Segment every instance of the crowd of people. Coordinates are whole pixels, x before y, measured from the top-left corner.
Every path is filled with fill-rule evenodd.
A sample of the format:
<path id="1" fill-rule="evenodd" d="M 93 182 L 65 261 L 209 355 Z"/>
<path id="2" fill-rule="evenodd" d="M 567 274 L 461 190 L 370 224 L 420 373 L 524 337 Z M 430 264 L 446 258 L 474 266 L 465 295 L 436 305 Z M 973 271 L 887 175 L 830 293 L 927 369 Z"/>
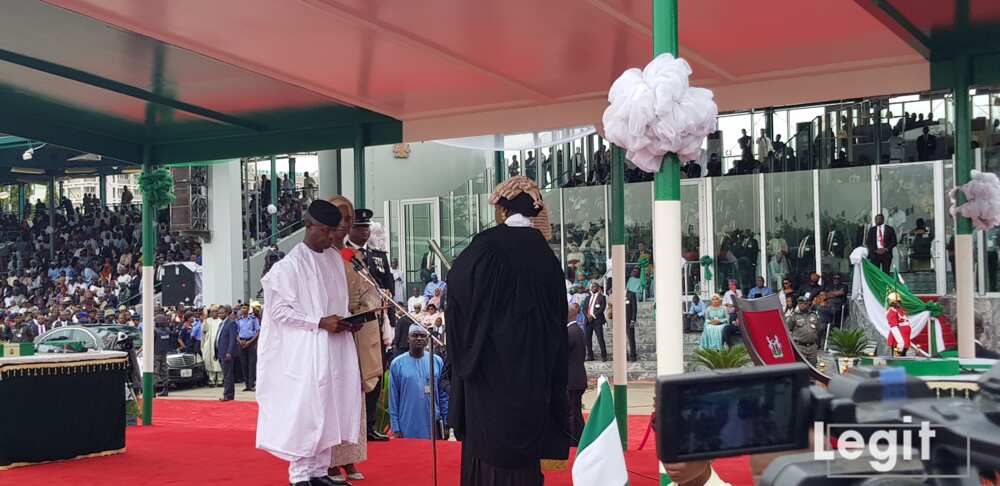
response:
<path id="1" fill-rule="evenodd" d="M 848 289 L 840 274 L 832 273 L 823 278 L 816 272 L 811 272 L 807 283 L 797 286 L 791 278 L 783 279 L 781 289 L 773 289 L 766 284 L 764 277 L 757 277 L 755 286 L 744 292 L 732 278 L 728 282 L 728 288 L 723 295 L 713 294 L 707 304 L 695 296 L 689 305 L 684 319 L 686 332 L 701 332 L 700 348 L 716 349 L 737 344 L 740 340 L 740 332 L 736 324 L 736 298 L 745 298 L 753 299 L 779 293 L 783 296 L 785 304 L 783 312 L 793 339 L 808 359 L 815 363 L 818 349 L 822 347 L 827 328 L 840 326 L 848 311 Z"/>
<path id="2" fill-rule="evenodd" d="M 103 207 L 96 198 L 88 195 L 78 208 L 68 198 L 62 197 L 52 216 L 48 207 L 40 199 L 23 219 L 13 214 L 0 214 L 0 225 L 10 241 L 0 247 L 0 294 L 3 337 L 9 340 L 33 338 L 51 325 L 64 321 L 58 317 L 68 313 L 71 322 L 100 323 L 113 321 L 126 312 L 132 320 L 132 308 L 139 303 L 142 277 L 141 210 L 137 205 L 123 203 L 115 207 Z M 168 211 L 161 211 L 158 217 L 158 236 L 155 246 L 154 269 L 169 261 L 190 261 L 201 263 L 201 246 L 197 239 L 173 236 L 169 232 Z M 122 201 L 132 200 L 127 187 Z"/>
<path id="3" fill-rule="evenodd" d="M 243 192 L 248 211 L 247 226 L 248 236 L 257 243 L 256 249 L 264 248 L 270 242 L 272 234 L 270 205 L 276 201 L 275 207 L 277 219 L 277 226 L 279 234 L 286 232 L 298 230 L 302 225 L 302 216 L 306 207 L 316 196 L 318 188 L 316 181 L 309 173 L 305 171 L 300 188 L 297 182 L 293 183 L 287 174 L 282 175 L 277 182 L 277 198 L 272 197 L 271 182 L 267 175 L 262 175 L 254 190 Z"/>

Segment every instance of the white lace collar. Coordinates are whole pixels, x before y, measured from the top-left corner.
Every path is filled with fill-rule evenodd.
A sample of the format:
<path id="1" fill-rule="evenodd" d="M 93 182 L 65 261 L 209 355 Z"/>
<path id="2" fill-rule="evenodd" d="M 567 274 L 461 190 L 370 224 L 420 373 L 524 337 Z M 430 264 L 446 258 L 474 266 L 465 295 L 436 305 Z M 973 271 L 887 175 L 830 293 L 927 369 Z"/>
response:
<path id="1" fill-rule="evenodd" d="M 523 215 L 519 213 L 515 213 L 507 218 L 504 223 L 506 225 L 512 227 L 533 227 L 530 219 Z"/>

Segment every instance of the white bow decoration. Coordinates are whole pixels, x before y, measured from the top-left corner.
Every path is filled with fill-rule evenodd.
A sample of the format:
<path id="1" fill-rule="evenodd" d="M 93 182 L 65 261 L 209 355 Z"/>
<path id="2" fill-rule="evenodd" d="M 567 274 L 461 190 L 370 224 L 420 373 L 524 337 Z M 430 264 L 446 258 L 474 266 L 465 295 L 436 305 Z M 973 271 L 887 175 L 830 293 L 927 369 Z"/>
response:
<path id="1" fill-rule="evenodd" d="M 675 153 L 683 161 L 695 160 L 700 156 L 702 140 L 709 134 L 716 131 L 718 110 L 710 90 L 689 86 L 688 79 L 692 72 L 687 62 L 670 54 L 662 54 L 654 59 L 642 70 L 635 68 L 628 69 L 613 83 L 609 91 L 609 106 L 603 114 L 605 137 L 611 142 L 626 149 L 626 157 L 639 168 L 647 172 L 658 172 L 664 154 Z"/>
<path id="2" fill-rule="evenodd" d="M 974 227 L 981 230 L 988 230 L 1000 226 L 1000 179 L 996 174 L 972 170 L 970 182 L 954 188 L 949 193 L 952 205 L 950 212 L 953 216 L 960 214 L 965 217 L 970 218 Z M 961 191 L 966 197 L 966 202 L 958 207 L 956 197 L 956 191 Z"/>

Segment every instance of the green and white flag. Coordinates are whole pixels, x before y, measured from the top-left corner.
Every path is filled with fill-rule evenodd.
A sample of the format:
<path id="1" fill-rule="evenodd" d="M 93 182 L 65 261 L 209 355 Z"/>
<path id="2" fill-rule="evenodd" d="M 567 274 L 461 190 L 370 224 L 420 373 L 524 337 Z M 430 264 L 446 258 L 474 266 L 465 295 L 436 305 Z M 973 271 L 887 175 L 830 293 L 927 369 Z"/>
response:
<path id="1" fill-rule="evenodd" d="M 574 486 L 628 486 L 628 475 L 620 436 L 615 414 L 614 400 L 611 388 L 605 376 L 601 376 L 597 383 L 599 394 L 582 433 L 572 470 L 572 478 Z"/>
<path id="2" fill-rule="evenodd" d="M 935 336 L 934 351 L 944 350 L 944 344 L 942 328 L 936 316 L 940 315 L 940 306 L 935 302 L 924 302 L 913 294 L 908 287 L 898 276 L 894 277 L 885 273 L 867 259 L 867 250 L 859 247 L 851 254 L 851 260 L 854 265 L 853 295 L 862 295 L 867 319 L 883 337 L 887 338 L 890 330 L 886 315 L 888 308 L 887 298 L 890 293 L 898 293 L 901 299 L 901 307 L 906 311 L 911 328 L 911 338 L 917 337 L 931 325 L 935 326 Z"/>

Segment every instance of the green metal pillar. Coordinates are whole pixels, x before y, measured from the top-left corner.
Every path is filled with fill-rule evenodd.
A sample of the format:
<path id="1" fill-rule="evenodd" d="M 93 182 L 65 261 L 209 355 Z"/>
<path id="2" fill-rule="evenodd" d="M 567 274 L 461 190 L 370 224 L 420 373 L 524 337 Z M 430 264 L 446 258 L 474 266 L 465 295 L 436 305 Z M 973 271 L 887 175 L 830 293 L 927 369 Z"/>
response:
<path id="1" fill-rule="evenodd" d="M 65 195 L 64 190 L 64 181 L 60 180 L 58 186 L 58 193 L 60 202 L 60 204 L 62 199 Z"/>
<path id="2" fill-rule="evenodd" d="M 503 170 L 504 164 L 504 151 L 494 151 L 494 162 L 493 166 L 494 178 L 494 186 L 499 186 L 503 182 L 504 178 Z"/>
<path id="3" fill-rule="evenodd" d="M 343 179 L 342 156 L 342 152 L 339 148 L 336 151 L 335 163 L 336 179 L 336 195 L 343 195 Z"/>
<path id="4" fill-rule="evenodd" d="M 637 305 L 636 301 L 626 303 L 626 280 L 625 216 L 624 175 L 625 157 L 623 148 L 612 146 L 610 197 L 610 239 L 612 262 L 612 285 L 611 294 L 613 313 L 613 381 L 615 412 L 623 449 L 627 450 L 628 426 L 627 403 L 627 341 L 626 333 L 627 305 Z"/>
<path id="5" fill-rule="evenodd" d="M 682 308 L 681 304 L 682 292 L 680 184 L 680 165 L 676 154 L 666 154 L 654 181 L 654 236 L 653 241 L 654 279 L 656 302 L 655 316 L 657 375 L 683 374 L 683 354 Z M 652 16 L 653 44 L 653 56 L 668 53 L 678 56 L 678 0 L 653 0 Z M 670 484 L 670 480 L 661 464 L 660 469 L 660 484 Z"/>
<path id="6" fill-rule="evenodd" d="M 773 142 L 774 136 L 774 108 L 765 108 L 765 132 L 768 138 Z"/>
<path id="7" fill-rule="evenodd" d="M 143 342 L 148 344 L 143 353 L 143 396 L 142 421 L 144 425 L 151 425 L 153 413 L 154 379 L 153 354 L 151 344 L 155 342 L 154 335 L 153 296 L 153 284 L 154 274 L 153 267 L 155 259 L 155 212 L 150 199 L 143 193 L 141 210 L 142 274 L 141 278 L 142 290 L 142 310 Z M 151 161 L 151 148 L 148 144 L 144 146 L 142 165 L 144 174 L 150 173 L 155 169 Z"/>
<path id="8" fill-rule="evenodd" d="M 288 159 L 288 176 L 291 187 L 294 194 L 296 187 L 296 161 L 295 157 L 289 156 Z"/>
<path id="9" fill-rule="evenodd" d="M 874 164 L 882 164 L 882 129 L 881 106 L 881 101 L 876 100 L 873 104 L 873 122 L 874 126 L 872 131 L 874 140 L 873 161 Z M 834 156 L 838 155 L 836 152 Z"/>
<path id="10" fill-rule="evenodd" d="M 99 177 L 99 198 L 101 207 L 103 208 L 107 206 L 107 176 L 102 173 Z"/>
<path id="11" fill-rule="evenodd" d="M 975 278 L 973 263 L 973 228 L 970 219 L 956 214 L 955 261 L 959 358 L 975 358 L 974 300 Z M 962 53 L 954 61 L 955 68 L 953 92 L 955 108 L 955 185 L 960 186 L 970 182 L 973 156 L 971 145 L 971 100 L 969 95 L 971 64 L 968 54 Z M 957 204 L 965 203 L 964 194 L 957 192 Z"/>
<path id="12" fill-rule="evenodd" d="M 27 186 L 23 183 L 18 183 L 17 187 L 18 193 L 18 208 L 19 222 L 26 220 L 26 205 L 27 197 L 26 190 Z"/>
<path id="13" fill-rule="evenodd" d="M 355 191 L 353 203 L 356 208 L 366 208 L 365 193 L 365 135 L 363 126 L 358 126 L 355 135 L 354 147 L 353 151 L 354 157 L 354 187 Z"/>
<path id="14" fill-rule="evenodd" d="M 270 157 L 270 184 L 271 202 L 277 209 L 280 198 L 279 196 L 277 180 L 278 180 L 276 160 L 276 156 L 272 155 Z M 271 245 L 277 245 L 278 239 L 278 219 L 277 212 L 270 215 L 270 223 Z"/>
<path id="15" fill-rule="evenodd" d="M 54 247 L 56 231 L 55 228 L 55 209 L 56 205 L 55 200 L 55 185 L 54 178 L 50 177 L 47 190 L 48 196 L 49 227 L 51 230 L 49 233 L 50 262 L 55 259 L 55 251 Z"/>

